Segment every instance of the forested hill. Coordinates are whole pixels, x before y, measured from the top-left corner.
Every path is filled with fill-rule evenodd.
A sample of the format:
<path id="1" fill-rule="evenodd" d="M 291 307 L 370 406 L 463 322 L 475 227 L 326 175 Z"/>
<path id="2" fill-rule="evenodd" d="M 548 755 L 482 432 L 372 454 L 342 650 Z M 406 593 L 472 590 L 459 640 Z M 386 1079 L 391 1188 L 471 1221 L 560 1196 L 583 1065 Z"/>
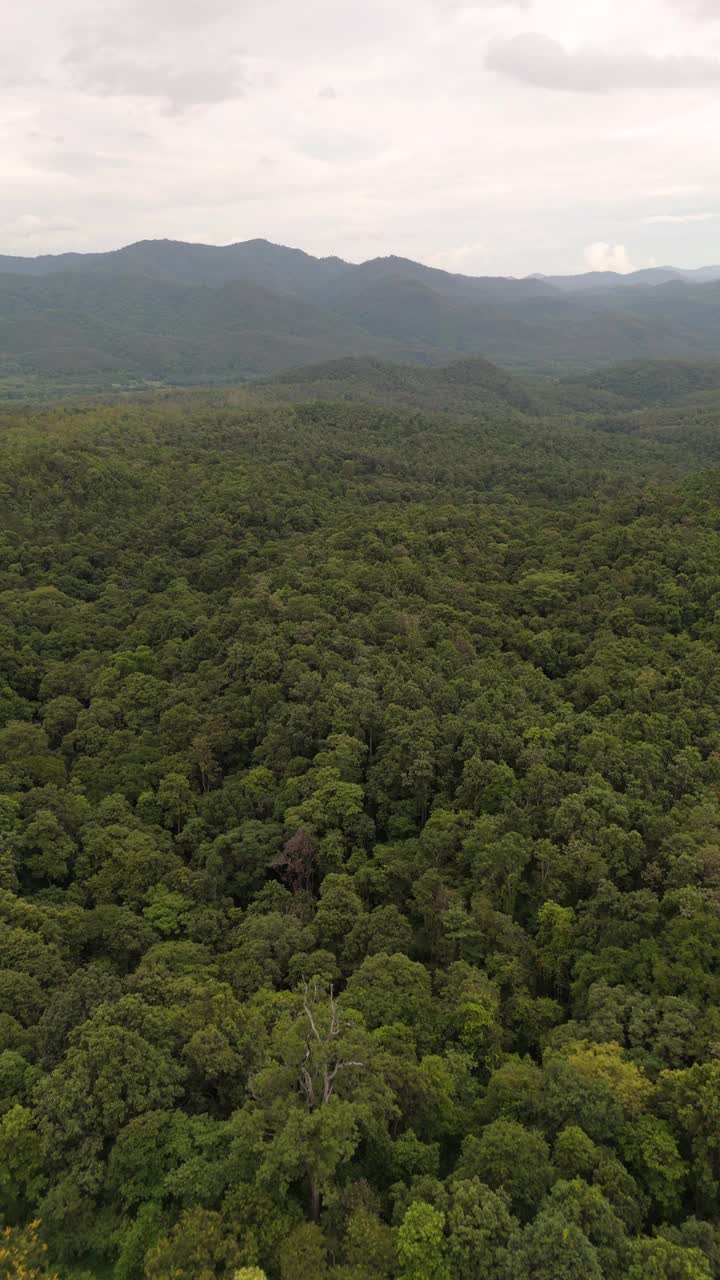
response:
<path id="1" fill-rule="evenodd" d="M 479 357 L 469 357 L 445 366 L 429 368 L 394 364 L 374 358 L 347 358 L 289 371 L 252 389 L 258 394 L 296 401 L 328 400 L 333 401 L 352 400 L 412 407 L 446 413 L 495 414 L 513 410 L 528 415 L 537 416 L 566 413 L 573 410 L 587 413 L 601 409 L 621 410 L 636 407 L 637 402 L 612 389 L 612 370 L 607 371 L 608 390 L 603 389 L 599 376 L 595 386 L 591 375 L 562 383 L 544 383 L 520 378 Z"/>
<path id="2" fill-rule="evenodd" d="M 720 1059 L 720 441 L 714 409 L 651 411 L 581 425 L 509 413 L 472 419 L 367 404 L 255 404 L 218 393 L 143 404 L 0 411 L 0 1202 L 2 1275 L 72 1280 L 709 1280 L 720 1275 Z"/>
<path id="3" fill-rule="evenodd" d="M 392 255 L 357 265 L 255 240 L 223 247 L 167 241 L 146 241 L 106 254 L 69 254 L 36 258 L 0 257 L 0 392 L 21 394 L 36 387 L 104 387 L 151 383 L 205 383 L 266 377 L 294 367 L 348 357 L 376 357 L 385 361 L 437 366 L 478 355 L 525 375 L 567 376 L 622 360 L 716 360 L 720 342 L 720 268 L 691 273 L 665 269 L 625 276 L 594 272 L 586 277 L 516 279 L 457 275 Z"/>
<path id="4" fill-rule="evenodd" d="M 275 398 L 298 400 L 362 401 L 457 413 L 502 412 L 511 409 L 530 414 L 547 413 L 558 408 L 559 399 L 543 387 L 526 383 L 480 357 L 471 357 L 437 369 L 389 363 L 378 359 L 349 357 L 287 372 L 253 389 L 259 394 L 266 393 Z M 592 394 L 583 387 L 583 395 L 592 400 Z"/>
<path id="5" fill-rule="evenodd" d="M 403 406 L 446 413 L 495 414 L 513 410 L 529 416 L 588 414 L 605 411 L 614 415 L 675 405 L 712 404 L 720 401 L 720 362 L 652 361 L 626 362 L 559 380 L 545 381 L 521 378 L 479 357 L 469 357 L 443 366 L 428 368 L 397 364 L 370 357 L 364 359 L 351 357 L 288 371 L 264 383 L 253 384 L 252 393 L 261 397 L 297 401 L 360 401 Z"/>
<path id="6" fill-rule="evenodd" d="M 561 385 L 564 392 L 573 390 L 578 394 L 604 394 L 621 399 L 627 406 L 645 408 L 656 405 L 681 404 L 685 401 L 696 400 L 712 396 L 717 397 L 720 392 L 720 361 L 668 361 L 625 362 L 589 373 L 580 374 L 564 380 Z"/>

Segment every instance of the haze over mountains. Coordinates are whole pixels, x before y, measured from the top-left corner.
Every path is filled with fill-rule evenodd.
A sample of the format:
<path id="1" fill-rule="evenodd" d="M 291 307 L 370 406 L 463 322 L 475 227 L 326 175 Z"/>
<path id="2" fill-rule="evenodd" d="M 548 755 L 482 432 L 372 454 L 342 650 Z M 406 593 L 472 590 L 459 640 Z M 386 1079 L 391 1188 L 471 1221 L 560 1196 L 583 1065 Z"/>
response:
<path id="1" fill-rule="evenodd" d="M 23 385 L 27 378 L 107 386 L 149 381 L 195 383 L 267 377 L 289 369 L 349 357 L 406 365 L 441 366 L 478 354 L 519 374 L 557 378 L 627 360 L 714 361 L 720 353 L 720 266 L 688 271 L 660 267 L 624 275 L 605 273 L 518 279 L 456 275 L 395 256 L 354 264 L 256 240 L 221 247 L 164 240 L 140 242 L 109 253 L 47 255 L 38 258 L 0 257 L 0 385 Z"/>
<path id="2" fill-rule="evenodd" d="M 688 283 L 710 283 L 720 280 L 720 266 L 712 266 L 693 269 L 680 269 L 668 266 L 641 269 L 625 273 L 610 271 L 591 271 L 579 274 L 549 276 L 538 273 L 532 277 L 567 292 L 577 292 L 644 285 L 649 286 L 665 284 L 681 281 Z"/>

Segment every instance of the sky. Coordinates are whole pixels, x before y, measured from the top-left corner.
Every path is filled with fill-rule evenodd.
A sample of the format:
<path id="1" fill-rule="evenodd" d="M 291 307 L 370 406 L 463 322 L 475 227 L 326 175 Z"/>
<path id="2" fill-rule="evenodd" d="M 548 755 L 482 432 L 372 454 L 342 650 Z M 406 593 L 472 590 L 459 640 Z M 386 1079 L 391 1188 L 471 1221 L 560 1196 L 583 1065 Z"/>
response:
<path id="1" fill-rule="evenodd" d="M 165 237 L 222 244 L 258 237 L 353 261 L 394 253 L 472 275 L 640 268 L 661 263 L 688 267 L 720 263 L 720 0 L 231 0 L 3 0 L 0 58 L 0 252 L 20 254 L 111 249 L 140 239 Z"/>

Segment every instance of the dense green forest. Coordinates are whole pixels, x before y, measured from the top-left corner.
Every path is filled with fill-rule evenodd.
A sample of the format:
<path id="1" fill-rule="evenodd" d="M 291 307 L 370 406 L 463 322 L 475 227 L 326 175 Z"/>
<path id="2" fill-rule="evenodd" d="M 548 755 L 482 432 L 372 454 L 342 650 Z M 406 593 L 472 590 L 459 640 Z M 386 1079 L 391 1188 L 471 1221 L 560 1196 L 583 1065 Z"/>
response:
<path id="1" fill-rule="evenodd" d="M 720 440 L 712 405 L 549 419 L 508 410 L 487 418 L 360 403 L 276 404 L 220 393 L 127 404 L 0 409 L 0 1223 L 0 1278 L 79 1280 L 621 1280 L 704 1280 L 720 1276 Z"/>

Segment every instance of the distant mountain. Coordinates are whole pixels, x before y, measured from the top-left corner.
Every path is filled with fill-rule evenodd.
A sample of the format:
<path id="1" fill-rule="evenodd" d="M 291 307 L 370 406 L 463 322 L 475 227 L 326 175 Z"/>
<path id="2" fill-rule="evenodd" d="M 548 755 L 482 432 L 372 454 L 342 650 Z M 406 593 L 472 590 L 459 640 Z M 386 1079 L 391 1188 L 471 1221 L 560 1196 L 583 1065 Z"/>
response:
<path id="1" fill-rule="evenodd" d="M 631 272 L 594 271 L 567 275 L 545 275 L 538 273 L 524 278 L 498 277 L 474 277 L 444 271 L 393 255 L 354 265 L 337 257 L 317 258 L 303 251 L 259 239 L 218 246 L 164 239 L 139 241 L 116 250 L 97 253 L 69 253 L 31 257 L 0 255 L 0 274 L 49 275 L 67 271 L 108 275 L 143 275 L 163 282 L 215 286 L 234 280 L 247 280 L 274 290 L 331 296 L 353 282 L 353 288 L 361 288 L 380 278 L 393 277 L 416 281 L 455 298 L 537 296 L 542 291 L 583 292 L 640 285 L 651 286 L 676 281 L 704 283 L 720 280 L 720 265 L 688 270 L 665 265 Z"/>
<path id="2" fill-rule="evenodd" d="M 677 281 L 691 283 L 708 283 L 720 280 L 720 266 L 712 266 L 695 269 L 680 269 L 667 266 L 643 269 L 627 273 L 621 273 L 609 271 L 595 271 L 572 275 L 562 275 L 548 276 L 539 274 L 529 277 L 565 292 L 579 292 L 638 286 L 650 287 Z"/>
<path id="3" fill-rule="evenodd" d="M 317 259 L 302 251 L 272 244 L 264 240 L 256 240 L 225 246 L 215 246 L 166 240 L 145 240 L 105 253 L 45 255 L 34 258 L 0 256 L 0 274 L 47 276 L 70 272 L 115 277 L 132 275 L 172 284 L 220 286 L 236 280 L 248 281 L 273 290 L 304 293 L 321 282 L 330 282 L 336 275 L 352 268 L 338 258 Z"/>
<path id="4" fill-rule="evenodd" d="M 0 255 L 0 274 L 47 276 L 70 272 L 108 276 L 138 275 L 168 283 L 216 286 L 235 280 L 247 280 L 273 290 L 316 296 L 326 301 L 343 296 L 345 283 L 354 291 L 359 291 L 380 279 L 399 278 L 424 284 L 439 293 L 458 298 L 495 295 L 533 296 L 553 290 L 551 286 L 531 277 L 523 280 L 501 277 L 471 277 L 450 273 L 395 256 L 374 259 L 361 264 L 351 264 L 337 257 L 317 258 L 301 250 L 273 244 L 266 240 L 256 239 L 225 246 L 214 246 L 168 240 L 146 240 L 106 253 L 44 255 L 33 258 Z"/>
<path id="5" fill-rule="evenodd" d="M 706 282 L 720 267 L 691 273 L 663 267 L 626 276 L 594 272 L 590 276 L 514 279 L 458 275 L 393 256 L 356 265 L 257 240 L 222 247 L 163 240 L 140 242 L 109 253 L 0 258 L 0 387 L 38 378 L 98 385 L 141 381 L 212 382 L 271 376 L 286 368 L 348 357 L 371 357 L 387 362 L 439 367 L 479 354 L 524 376 L 558 377 L 626 360 L 712 361 L 720 357 L 720 284 Z M 456 396 L 438 385 L 427 396 Z"/>
<path id="6" fill-rule="evenodd" d="M 172 284 L 145 277 L 117 277 L 60 273 L 44 279 L 0 275 L 0 373 L 12 369 L 55 377 L 101 378 L 114 373 L 118 380 L 148 379 L 190 381 L 254 377 L 352 350 L 378 351 L 398 360 L 422 358 L 414 349 L 375 337 L 307 302 L 240 281 L 216 288 Z"/>

